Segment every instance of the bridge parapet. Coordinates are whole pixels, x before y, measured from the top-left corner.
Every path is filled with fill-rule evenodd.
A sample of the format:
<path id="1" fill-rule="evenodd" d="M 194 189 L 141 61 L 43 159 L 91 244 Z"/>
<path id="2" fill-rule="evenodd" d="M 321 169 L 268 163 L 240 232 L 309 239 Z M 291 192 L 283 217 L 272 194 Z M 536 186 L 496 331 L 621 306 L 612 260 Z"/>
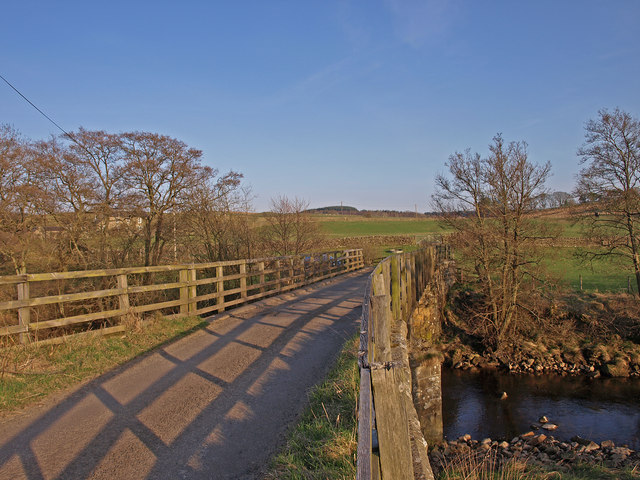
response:
<path id="1" fill-rule="evenodd" d="M 371 274 L 365 293 L 360 335 L 359 363 L 360 371 L 360 392 L 358 424 L 357 480 L 383 479 L 396 480 L 420 478 L 434 479 L 427 457 L 426 444 L 412 399 L 410 366 L 406 338 L 411 316 L 423 298 L 425 291 L 435 277 L 440 259 L 450 256 L 448 245 L 423 246 L 418 251 L 390 256 L 383 260 Z M 436 394 L 440 394 L 438 377 L 438 388 Z"/>

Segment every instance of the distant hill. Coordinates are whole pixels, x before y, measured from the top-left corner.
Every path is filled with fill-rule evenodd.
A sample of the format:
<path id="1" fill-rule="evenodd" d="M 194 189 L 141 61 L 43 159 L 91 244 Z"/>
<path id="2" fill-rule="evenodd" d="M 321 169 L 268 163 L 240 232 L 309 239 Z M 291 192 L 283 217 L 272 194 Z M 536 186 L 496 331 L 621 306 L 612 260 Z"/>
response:
<path id="1" fill-rule="evenodd" d="M 346 214 L 355 215 L 359 213 L 359 211 L 357 208 L 350 206 L 329 206 L 313 209 L 309 209 L 306 211 L 312 213 L 329 214 Z"/>
<path id="2" fill-rule="evenodd" d="M 358 210 L 357 208 L 350 206 L 328 206 L 314 209 L 308 209 L 307 212 L 317 214 L 350 215 L 368 217 L 387 217 L 410 218 L 422 218 L 429 215 L 425 213 L 418 213 L 414 211 L 377 210 Z"/>

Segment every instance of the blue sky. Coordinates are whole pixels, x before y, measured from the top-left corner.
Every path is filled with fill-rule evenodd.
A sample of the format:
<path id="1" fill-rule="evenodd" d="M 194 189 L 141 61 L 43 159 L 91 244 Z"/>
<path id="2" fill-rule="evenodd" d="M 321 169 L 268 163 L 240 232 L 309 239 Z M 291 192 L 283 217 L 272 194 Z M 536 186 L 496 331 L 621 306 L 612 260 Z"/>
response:
<path id="1" fill-rule="evenodd" d="M 313 207 L 340 204 L 372 209 L 429 210 L 435 174 L 443 172 L 448 154 L 468 148 L 484 154 L 492 137 L 500 131 L 507 140 L 526 140 L 532 161 L 553 163 L 553 176 L 547 185 L 554 190 L 571 190 L 579 167 L 576 151 L 583 140 L 583 125 L 601 109 L 619 107 L 640 116 L 640 1 L 539 1 L 326 0 L 184 1 L 37 2 L 24 0 L 4 2 L 0 19 L 0 73 L 66 130 L 88 129 L 152 131 L 176 137 L 204 151 L 204 162 L 223 171 L 233 169 L 242 173 L 255 194 L 254 209 L 267 210 L 270 198 L 281 194 L 306 198 Z M 0 82 L 0 123 L 9 123 L 30 138 L 39 139 L 59 132 L 5 84 Z"/>

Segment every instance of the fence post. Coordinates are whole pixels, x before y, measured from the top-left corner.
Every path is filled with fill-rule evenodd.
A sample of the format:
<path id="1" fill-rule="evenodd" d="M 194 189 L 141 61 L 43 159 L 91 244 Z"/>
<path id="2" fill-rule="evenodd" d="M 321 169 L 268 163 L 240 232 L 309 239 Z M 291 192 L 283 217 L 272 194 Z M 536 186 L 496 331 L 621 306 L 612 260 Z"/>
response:
<path id="1" fill-rule="evenodd" d="M 391 288 L 392 306 L 393 316 L 394 320 L 400 320 L 402 311 L 400 303 L 401 299 L 401 288 L 400 263 L 397 255 L 393 255 L 391 259 Z"/>
<path id="2" fill-rule="evenodd" d="M 181 286 L 179 291 L 180 299 L 180 304 L 179 311 L 181 315 L 187 315 L 189 311 L 189 289 L 188 285 Z M 179 272 L 179 282 L 183 284 L 188 284 L 188 273 L 189 273 L 187 269 L 180 269 Z"/>
<path id="3" fill-rule="evenodd" d="M 281 288 L 281 270 L 280 272 L 281 266 L 281 261 L 276 259 L 275 263 L 275 267 L 276 271 L 275 276 L 277 282 L 275 286 L 277 292 L 279 292 Z"/>
<path id="4" fill-rule="evenodd" d="M 259 282 L 261 286 L 259 291 L 261 292 L 259 293 L 264 293 L 265 289 L 264 285 L 265 281 L 265 273 L 264 275 L 265 267 L 265 263 L 263 262 L 259 262 L 258 265 L 258 270 L 260 273 L 259 278 Z"/>
<path id="5" fill-rule="evenodd" d="M 389 302 L 391 298 L 386 294 L 374 295 L 371 298 L 371 327 L 373 327 L 373 362 L 387 362 L 391 360 L 391 352 L 390 333 L 392 322 Z"/>
<path id="6" fill-rule="evenodd" d="M 241 298 L 246 298 L 247 296 L 247 276 L 246 278 L 247 266 L 246 261 L 242 261 L 239 265 L 239 273 L 242 275 L 240 279 Z"/>
<path id="7" fill-rule="evenodd" d="M 127 274 L 118 274 L 117 277 L 117 288 L 125 291 L 118 295 L 119 309 L 128 312 L 130 307 L 129 297 L 127 289 L 128 289 L 128 283 Z M 119 318 L 122 323 L 126 318 L 127 313 Z"/>
<path id="8" fill-rule="evenodd" d="M 188 311 L 191 312 L 195 312 L 197 309 L 197 303 L 192 300 L 197 297 L 197 285 L 195 284 L 197 276 L 196 270 L 192 264 L 188 270 L 188 284 L 189 282 L 188 291 L 188 300 L 189 298 Z"/>
<path id="9" fill-rule="evenodd" d="M 224 289 L 224 275 L 223 273 L 224 267 L 220 265 L 216 267 L 216 277 L 218 280 L 216 283 L 216 290 L 219 295 L 217 298 L 218 312 L 219 314 L 225 310 L 224 303 L 224 294 L 223 296 Z"/>
<path id="10" fill-rule="evenodd" d="M 18 317 L 19 325 L 25 327 L 26 331 L 20 333 L 19 340 L 21 344 L 25 344 L 29 342 L 30 312 L 30 306 L 26 306 L 18 309 Z M 24 282 L 17 284 L 17 299 L 28 301 L 30 296 L 29 289 L 29 284 L 26 278 L 26 268 L 21 266 L 19 275 L 25 275 L 25 279 Z"/>

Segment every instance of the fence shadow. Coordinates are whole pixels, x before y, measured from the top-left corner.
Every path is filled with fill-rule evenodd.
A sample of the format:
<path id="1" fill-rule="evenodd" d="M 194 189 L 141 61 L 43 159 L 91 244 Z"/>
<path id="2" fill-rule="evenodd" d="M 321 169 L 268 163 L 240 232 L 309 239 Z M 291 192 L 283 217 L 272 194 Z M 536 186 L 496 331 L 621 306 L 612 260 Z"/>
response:
<path id="1" fill-rule="evenodd" d="M 20 428 L 10 425 L 0 426 L 0 478 L 55 479 L 105 478 L 255 478 L 283 439 L 288 424 L 297 417 L 305 402 L 308 389 L 322 378 L 346 338 L 355 333 L 359 317 L 366 272 L 302 293 L 266 310 L 229 316 L 92 381 L 35 419 L 15 419 Z"/>

